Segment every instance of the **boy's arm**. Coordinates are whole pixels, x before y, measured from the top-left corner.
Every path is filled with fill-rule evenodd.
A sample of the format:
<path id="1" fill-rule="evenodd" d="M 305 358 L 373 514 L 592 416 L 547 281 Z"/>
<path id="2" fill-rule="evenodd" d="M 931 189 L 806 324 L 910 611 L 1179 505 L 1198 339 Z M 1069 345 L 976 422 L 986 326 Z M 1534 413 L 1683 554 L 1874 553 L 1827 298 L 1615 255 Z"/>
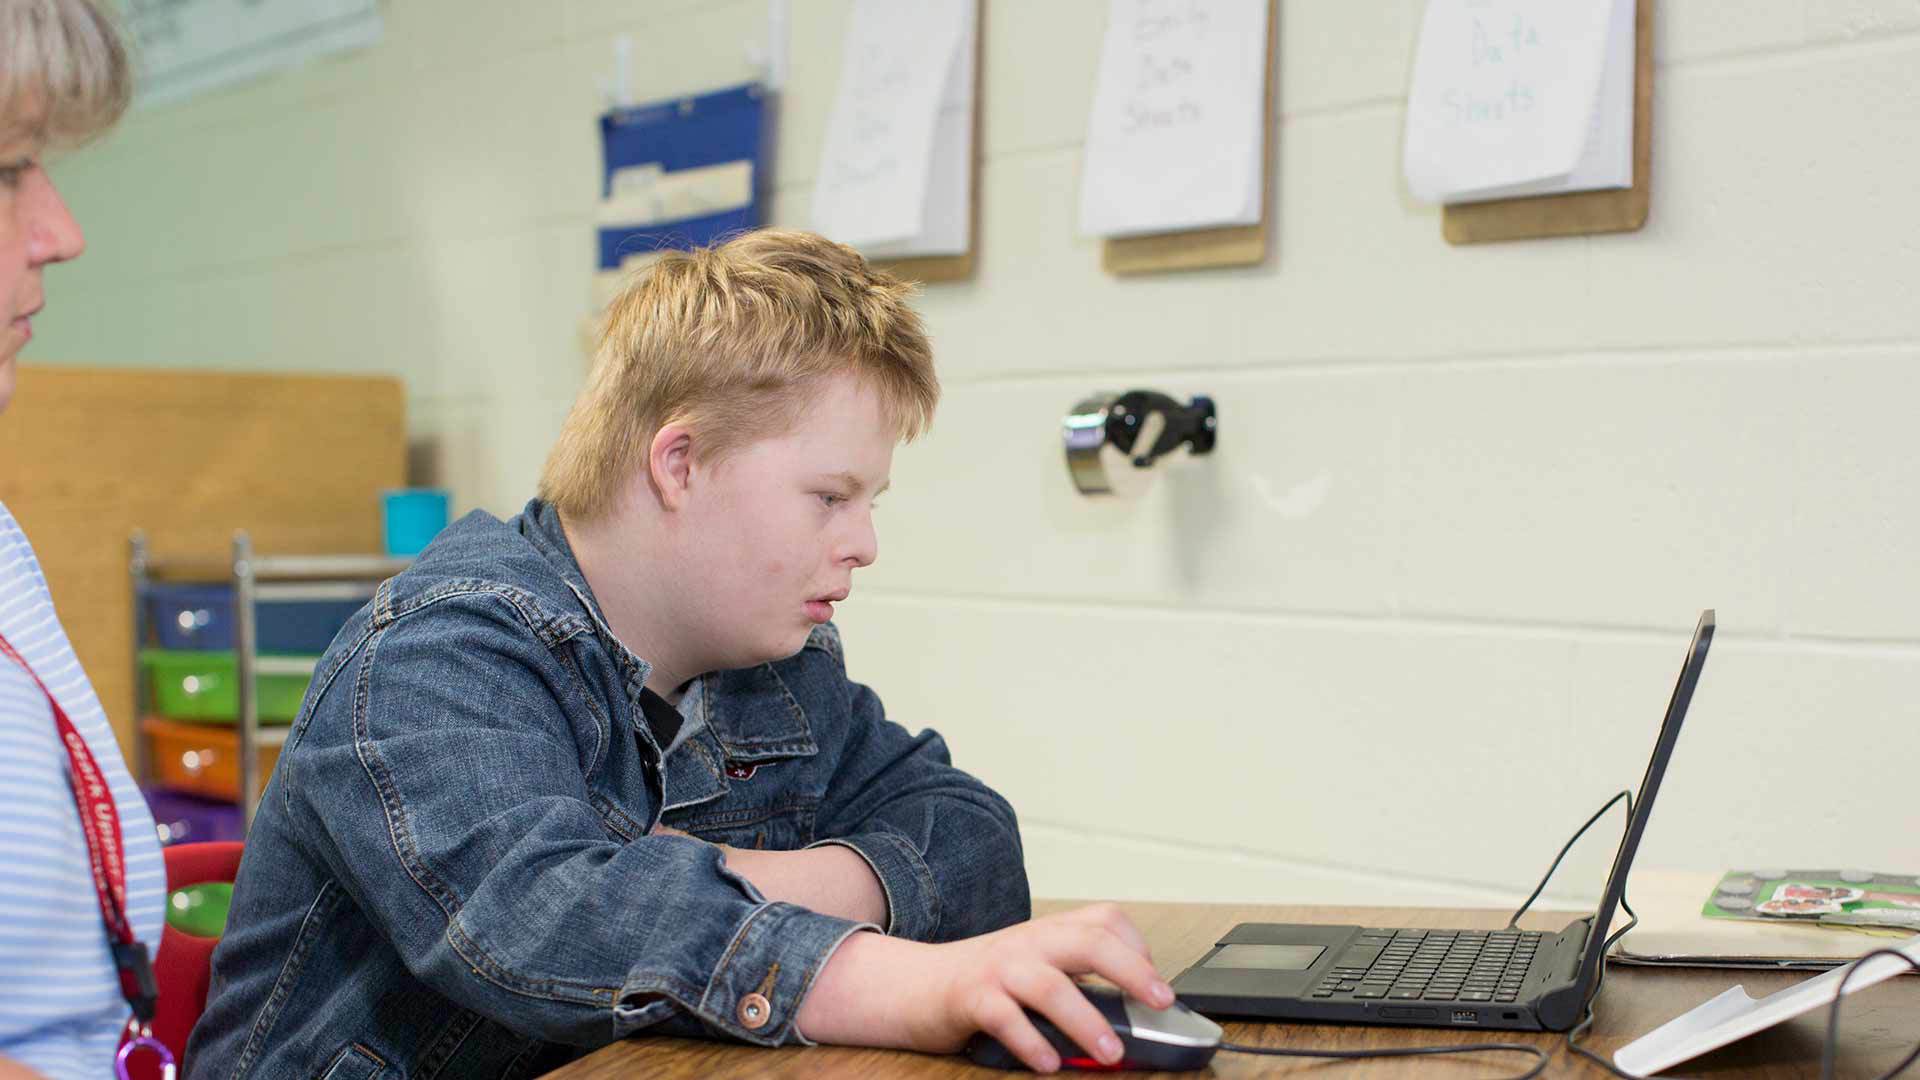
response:
<path id="1" fill-rule="evenodd" d="M 1032 1068 L 1045 1073 L 1061 1066 L 1060 1057 L 1025 1015 L 1025 1008 L 1044 1015 L 1101 1063 L 1112 1065 L 1121 1057 L 1121 1046 L 1111 1027 L 1073 983 L 1072 975 L 1098 973 L 1150 1007 L 1165 1007 L 1175 1000 L 1171 988 L 1157 976 L 1141 934 L 1117 907 L 1105 903 L 1057 914 L 967 940 L 931 945 L 868 933 L 853 934 L 834 954 L 801 1007 L 797 1025 L 804 1036 L 821 1042 L 902 1048 L 938 1053 L 957 1051 L 974 1031 L 988 1032 Z"/>
<path id="2" fill-rule="evenodd" d="M 821 629 L 826 649 L 808 648 L 800 659 L 829 669 L 818 673 L 837 683 L 835 725 L 840 736 L 837 770 L 829 783 L 816 821 L 819 840 L 807 853 L 838 847 L 858 854 L 880 886 L 887 919 L 878 921 L 893 935 L 921 941 L 952 941 L 992 931 L 1029 919 L 1031 904 L 1016 816 L 1006 800 L 975 778 L 953 766 L 944 740 L 932 730 L 914 734 L 888 720 L 880 700 L 870 688 L 847 678 L 838 634 L 830 624 Z"/>
<path id="3" fill-rule="evenodd" d="M 859 922 L 884 926 L 888 925 L 888 904 L 883 886 L 866 859 L 851 848 L 841 844 L 824 844 L 797 851 L 778 851 L 722 847 L 728 868 L 748 879 L 768 899 L 788 902 L 819 912 Z M 661 826 L 656 832 L 678 832 Z"/>
<path id="4" fill-rule="evenodd" d="M 951 765 L 943 740 L 930 730 L 913 736 L 885 719 L 877 699 L 867 687 L 849 683 L 853 729 L 820 811 L 818 832 L 826 838 L 800 851 L 724 849 L 728 868 L 749 879 L 764 896 L 836 916 L 885 926 L 889 934 L 924 941 L 952 941 L 1006 927 L 1030 917 L 1030 900 L 1017 825 L 1011 806 L 982 783 Z"/>
<path id="5" fill-rule="evenodd" d="M 574 669 L 529 629 L 507 597 L 478 592 L 439 600 L 376 631 L 342 669 L 321 674 L 326 688 L 283 756 L 271 797 L 279 801 L 268 836 L 298 834 L 305 857 L 321 859 L 338 885 L 314 904 L 351 903 L 366 915 L 413 976 L 452 1001 L 524 1034 L 577 1046 L 599 1046 L 680 1012 L 732 1037 L 769 1046 L 790 1040 L 794 1015 L 820 967 L 858 923 L 763 899 L 707 844 L 675 836 L 632 836 L 651 816 L 648 806 L 613 807 L 596 798 L 585 780 L 607 752 Z"/>
<path id="6" fill-rule="evenodd" d="M 1031 907 L 1016 818 L 1010 804 L 981 782 L 952 765 L 943 739 L 931 730 L 915 735 L 888 720 L 875 693 L 846 677 L 837 628 L 820 626 L 804 652 L 774 666 L 785 677 L 834 686 L 830 715 L 810 717 L 817 738 L 833 745 L 837 763 L 818 811 L 815 833 L 823 838 L 802 851 L 725 850 L 728 867 L 749 879 L 762 894 L 825 913 L 884 925 L 889 934 L 921 941 L 951 941 L 999 929 L 1030 918 Z"/>
<path id="7" fill-rule="evenodd" d="M 1072 975 L 1097 973 L 1158 1008 L 1172 1003 L 1174 995 L 1155 970 L 1144 940 L 1128 918 L 1112 904 L 1095 904 L 962 941 L 929 945 L 867 932 L 850 935 L 830 957 L 799 1009 L 794 1026 L 801 1037 L 817 1042 L 910 1049 L 933 1053 L 954 1052 L 977 1030 L 991 1034 L 1034 1069 L 1044 1072 L 1059 1068 L 1060 1057 L 1024 1014 L 1028 1008 L 1045 1015 L 1097 1060 L 1113 1065 L 1122 1049 L 1109 1024 L 1072 985 Z M 824 852 L 745 852 L 727 847 L 728 856 L 774 856 L 766 865 L 798 867 L 792 858 Z M 857 873 L 878 889 L 863 863 Z M 816 888 L 810 881 L 796 887 Z"/>
<path id="8" fill-rule="evenodd" d="M 839 768 L 821 805 L 818 822 L 819 844 L 846 847 L 858 853 L 879 880 L 886 900 L 888 933 L 921 941 L 954 941 L 1006 927 L 1031 917 L 1031 902 L 1016 816 L 1007 801 L 976 778 L 952 766 L 944 739 L 930 729 L 913 735 L 887 719 L 878 697 L 866 686 L 848 681 L 851 727 Z"/>

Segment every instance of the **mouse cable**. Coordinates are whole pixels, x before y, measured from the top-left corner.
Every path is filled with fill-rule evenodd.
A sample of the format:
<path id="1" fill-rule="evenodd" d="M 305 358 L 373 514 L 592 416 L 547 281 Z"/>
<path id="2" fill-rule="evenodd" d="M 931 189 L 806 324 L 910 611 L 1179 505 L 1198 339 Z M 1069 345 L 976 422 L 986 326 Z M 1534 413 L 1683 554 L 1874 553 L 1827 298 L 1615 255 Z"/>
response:
<path id="1" fill-rule="evenodd" d="M 1223 1042 L 1219 1046 L 1219 1050 L 1243 1054 L 1338 1059 L 1382 1058 L 1489 1052 L 1511 1052 L 1531 1054 L 1537 1059 L 1531 1069 L 1515 1076 L 1511 1080 L 1530 1080 L 1541 1075 L 1551 1062 L 1550 1054 L 1540 1046 L 1517 1043 L 1490 1043 L 1362 1050 L 1312 1050 L 1259 1047 Z"/>

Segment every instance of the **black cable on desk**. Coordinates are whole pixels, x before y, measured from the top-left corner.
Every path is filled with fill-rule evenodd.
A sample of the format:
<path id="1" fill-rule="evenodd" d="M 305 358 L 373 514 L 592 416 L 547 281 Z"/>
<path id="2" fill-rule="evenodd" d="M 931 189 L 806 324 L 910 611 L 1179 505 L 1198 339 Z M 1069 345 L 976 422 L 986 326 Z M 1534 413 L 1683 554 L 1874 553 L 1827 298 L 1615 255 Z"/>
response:
<path id="1" fill-rule="evenodd" d="M 1614 944 L 1638 923 L 1637 916 L 1628 904 L 1623 885 L 1621 900 L 1622 909 L 1629 915 L 1629 921 L 1618 932 L 1609 936 L 1604 944 L 1594 992 L 1587 1000 L 1581 1021 L 1565 1035 L 1565 1046 L 1569 1052 L 1585 1058 L 1605 1070 L 1611 1075 L 1629 1080 L 1642 1080 L 1619 1069 L 1609 1061 L 1577 1043 L 1579 1039 L 1589 1029 L 1594 1021 L 1593 1005 L 1603 985 L 1606 971 L 1606 955 Z"/>
<path id="2" fill-rule="evenodd" d="M 1562 848 L 1537 886 L 1509 919 L 1508 928 L 1515 928 L 1519 920 L 1541 894 L 1571 849 L 1592 825 L 1596 823 L 1607 811 L 1622 800 L 1626 800 L 1628 824 L 1630 825 L 1632 813 L 1632 793 L 1623 789 L 1595 812 L 1573 835 Z M 1622 888 L 1624 901 L 1624 882 Z"/>
<path id="3" fill-rule="evenodd" d="M 1627 923 L 1609 936 L 1602 943 L 1594 990 L 1584 1001 L 1582 1019 L 1564 1036 L 1567 1051 L 1589 1060 L 1614 1076 L 1637 1080 L 1587 1048 L 1580 1046 L 1578 1041 L 1590 1028 L 1594 1021 L 1593 1006 L 1604 983 L 1608 956 L 1613 945 L 1638 924 L 1638 917 L 1631 907 L 1626 894 L 1626 881 L 1621 884 L 1620 906 L 1628 918 Z M 1588 819 L 1562 849 L 1535 890 L 1514 914 L 1508 925 L 1513 926 L 1541 893 L 1574 843 L 1615 804 L 1625 801 L 1627 822 L 1623 827 L 1623 835 L 1631 826 L 1633 807 L 1632 792 L 1624 790 L 1614 796 Z"/>
<path id="4" fill-rule="evenodd" d="M 1593 1005 L 1604 983 L 1608 956 L 1613 945 L 1638 924 L 1638 918 L 1627 899 L 1625 881 L 1621 885 L 1620 907 L 1628 917 L 1627 923 L 1605 939 L 1602 945 L 1594 989 L 1584 1002 L 1582 1020 L 1566 1033 L 1565 1046 L 1569 1052 L 1588 1059 L 1613 1075 L 1638 1080 L 1619 1070 L 1610 1062 L 1577 1043 L 1594 1022 Z M 1513 927 L 1544 889 L 1563 859 L 1582 835 L 1610 809 L 1616 804 L 1625 801 L 1627 822 L 1623 827 L 1623 836 L 1631 826 L 1633 807 L 1632 792 L 1624 790 L 1614 796 L 1588 819 L 1561 850 L 1535 890 L 1513 915 L 1508 925 Z"/>

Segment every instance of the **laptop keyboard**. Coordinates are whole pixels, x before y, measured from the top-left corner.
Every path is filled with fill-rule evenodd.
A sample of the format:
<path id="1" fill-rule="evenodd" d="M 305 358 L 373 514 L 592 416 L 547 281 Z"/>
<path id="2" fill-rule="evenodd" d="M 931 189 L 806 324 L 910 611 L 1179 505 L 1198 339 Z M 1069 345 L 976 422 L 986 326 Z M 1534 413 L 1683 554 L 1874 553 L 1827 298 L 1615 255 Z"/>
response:
<path id="1" fill-rule="evenodd" d="M 1483 1002 L 1516 1002 L 1543 933 L 1517 930 L 1486 931 L 1367 928 L 1346 950 L 1311 993 L 1313 999 L 1366 999 Z"/>

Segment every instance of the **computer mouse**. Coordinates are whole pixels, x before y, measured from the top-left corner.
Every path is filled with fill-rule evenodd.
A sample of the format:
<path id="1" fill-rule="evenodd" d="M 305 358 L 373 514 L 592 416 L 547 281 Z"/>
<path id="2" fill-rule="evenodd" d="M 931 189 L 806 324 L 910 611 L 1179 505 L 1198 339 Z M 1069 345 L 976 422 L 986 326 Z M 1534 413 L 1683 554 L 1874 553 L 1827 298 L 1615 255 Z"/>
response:
<path id="1" fill-rule="evenodd" d="M 1222 1039 L 1223 1031 L 1217 1024 L 1177 1002 L 1166 1009 L 1154 1009 L 1110 987 L 1080 984 L 1081 989 L 1112 1026 L 1124 1049 L 1120 1063 L 1105 1066 L 1044 1017 L 1028 1010 L 1027 1017 L 1060 1054 L 1063 1068 L 1110 1070 L 1177 1071 L 1197 1070 L 1206 1067 Z M 970 1060 L 979 1065 L 1004 1069 L 1026 1069 L 1026 1065 L 994 1038 L 983 1032 L 975 1035 L 965 1048 Z"/>

